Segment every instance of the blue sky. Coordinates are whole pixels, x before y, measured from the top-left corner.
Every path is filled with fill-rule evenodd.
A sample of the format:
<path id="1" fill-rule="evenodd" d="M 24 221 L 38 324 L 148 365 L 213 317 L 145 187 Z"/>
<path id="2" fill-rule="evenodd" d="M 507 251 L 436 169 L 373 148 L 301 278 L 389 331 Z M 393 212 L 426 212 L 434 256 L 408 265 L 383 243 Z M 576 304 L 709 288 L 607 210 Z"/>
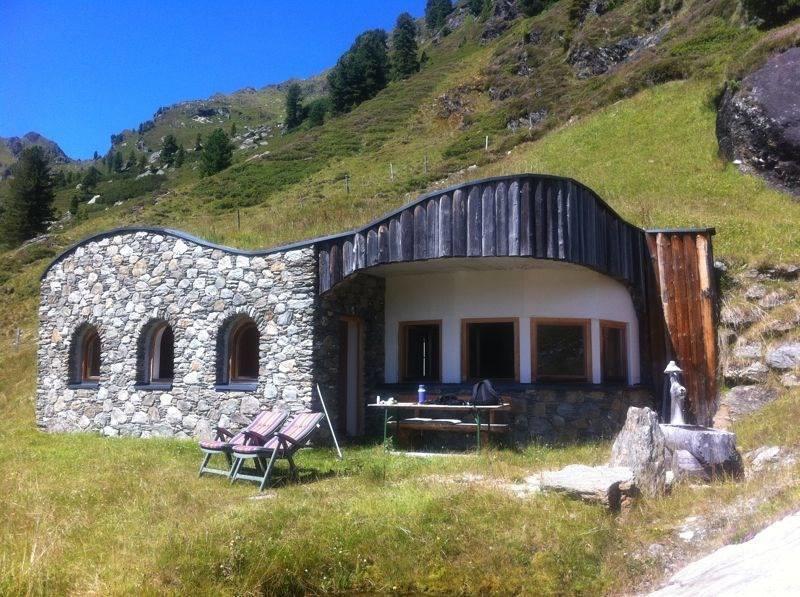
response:
<path id="1" fill-rule="evenodd" d="M 181 100 L 204 98 L 216 92 L 229 92 L 247 86 L 258 87 L 292 77 L 308 77 L 332 65 L 359 33 L 370 28 L 391 28 L 398 14 L 405 11 L 420 17 L 426 0 L 281 1 L 241 2 L 118 0 L 114 2 L 88 2 L 0 0 L 0 116 L 0 136 L 22 135 L 32 129 L 54 140 L 72 157 L 89 158 L 94 150 L 104 153 L 110 145 L 110 135 L 149 119 L 158 107 Z"/>

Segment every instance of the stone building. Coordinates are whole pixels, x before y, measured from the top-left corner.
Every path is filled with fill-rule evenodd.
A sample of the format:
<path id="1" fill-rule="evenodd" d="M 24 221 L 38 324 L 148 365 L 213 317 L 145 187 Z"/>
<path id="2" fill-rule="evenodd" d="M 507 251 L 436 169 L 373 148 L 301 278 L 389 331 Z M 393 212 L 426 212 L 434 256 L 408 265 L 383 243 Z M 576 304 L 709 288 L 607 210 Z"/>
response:
<path id="1" fill-rule="evenodd" d="M 377 395 L 402 397 L 422 383 L 433 393 L 465 393 L 476 379 L 489 378 L 514 405 L 509 422 L 517 441 L 591 438 L 611 434 L 621 425 L 628 405 L 661 404 L 661 369 L 668 358 L 679 359 L 696 394 L 690 410 L 701 423 L 717 392 L 704 337 L 715 332 L 715 314 L 705 308 L 715 297 L 711 267 L 711 230 L 665 230 L 646 232 L 626 223 L 589 189 L 572 180 L 545 176 L 523 175 L 477 181 L 433 193 L 357 230 L 262 251 L 242 251 L 209 243 L 178 231 L 153 228 L 119 228 L 85 239 L 55 259 L 41 279 L 37 424 L 50 431 L 99 431 L 108 435 L 204 437 L 217 425 L 238 427 L 262 409 L 278 406 L 294 411 L 317 407 L 319 385 L 336 426 L 347 436 L 359 436 L 374 429 L 365 405 Z M 697 342 L 686 338 L 683 320 L 698 322 Z"/>

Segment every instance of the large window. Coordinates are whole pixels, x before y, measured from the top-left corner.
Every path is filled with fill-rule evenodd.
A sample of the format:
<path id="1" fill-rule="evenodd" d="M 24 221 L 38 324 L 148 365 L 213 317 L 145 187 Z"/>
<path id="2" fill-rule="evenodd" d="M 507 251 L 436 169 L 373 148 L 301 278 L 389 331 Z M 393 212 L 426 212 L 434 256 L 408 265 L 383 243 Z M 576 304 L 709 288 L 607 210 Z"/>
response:
<path id="1" fill-rule="evenodd" d="M 604 321 L 600 323 L 601 335 L 601 355 L 602 377 L 604 383 L 626 383 L 628 379 L 627 352 L 626 323 Z"/>
<path id="2" fill-rule="evenodd" d="M 69 358 L 69 384 L 74 385 L 95 385 L 99 382 L 101 367 L 101 340 L 97 328 L 89 324 L 85 324 L 78 328 L 73 335 Z"/>
<path id="3" fill-rule="evenodd" d="M 255 390 L 259 375 L 259 366 L 260 362 L 259 353 L 260 334 L 256 324 L 249 316 L 239 315 L 226 320 L 221 326 L 217 343 L 217 381 L 218 389 Z"/>
<path id="4" fill-rule="evenodd" d="M 561 319 L 532 319 L 532 368 L 534 381 L 589 381 L 591 371 L 589 320 Z"/>
<path id="5" fill-rule="evenodd" d="M 174 334 L 172 329 L 165 321 L 157 320 L 149 323 L 142 331 L 139 341 L 139 354 L 140 362 L 139 367 L 138 384 L 147 386 L 161 387 L 172 383 L 174 376 Z"/>
<path id="6" fill-rule="evenodd" d="M 441 321 L 423 321 L 419 322 L 403 322 L 399 323 L 400 354 L 400 376 L 402 382 L 439 382 L 441 378 Z"/>
<path id="7" fill-rule="evenodd" d="M 466 381 L 485 379 L 504 381 L 519 381 L 518 338 L 518 320 L 514 318 L 502 319 L 470 319 L 462 320 L 462 378 Z"/>

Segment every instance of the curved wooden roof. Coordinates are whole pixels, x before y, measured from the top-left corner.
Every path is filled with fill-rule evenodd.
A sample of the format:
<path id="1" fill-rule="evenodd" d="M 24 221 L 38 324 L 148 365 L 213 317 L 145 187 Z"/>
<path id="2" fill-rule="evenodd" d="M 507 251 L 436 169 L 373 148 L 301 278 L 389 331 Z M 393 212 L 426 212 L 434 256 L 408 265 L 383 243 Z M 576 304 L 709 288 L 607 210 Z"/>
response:
<path id="1" fill-rule="evenodd" d="M 642 293 L 644 286 L 647 250 L 644 231 L 626 222 L 590 189 L 572 179 L 550 176 L 526 174 L 484 179 L 428 194 L 390 214 L 350 233 L 316 241 L 319 252 L 319 292 L 325 293 L 353 274 L 383 264 L 455 257 L 484 257 L 507 256 L 563 261 L 585 266 L 623 282 L 636 294 Z"/>

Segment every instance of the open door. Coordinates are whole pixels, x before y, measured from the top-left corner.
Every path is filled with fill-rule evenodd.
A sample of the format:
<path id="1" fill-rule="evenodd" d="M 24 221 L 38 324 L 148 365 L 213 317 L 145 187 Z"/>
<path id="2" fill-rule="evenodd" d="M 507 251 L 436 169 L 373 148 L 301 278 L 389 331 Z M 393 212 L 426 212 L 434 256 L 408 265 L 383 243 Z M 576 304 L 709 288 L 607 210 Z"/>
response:
<path id="1" fill-rule="evenodd" d="M 342 317 L 339 326 L 339 346 L 338 421 L 339 432 L 351 437 L 361 436 L 364 431 L 364 415 L 363 374 L 362 367 L 363 359 L 362 322 L 360 318 L 354 317 Z"/>

